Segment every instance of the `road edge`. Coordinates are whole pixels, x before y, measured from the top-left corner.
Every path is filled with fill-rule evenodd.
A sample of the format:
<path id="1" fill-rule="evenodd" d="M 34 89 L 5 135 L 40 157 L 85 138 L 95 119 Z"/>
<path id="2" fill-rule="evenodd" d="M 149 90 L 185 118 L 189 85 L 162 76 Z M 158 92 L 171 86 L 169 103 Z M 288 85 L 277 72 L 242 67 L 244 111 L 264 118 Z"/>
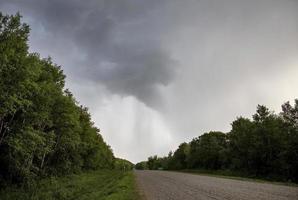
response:
<path id="1" fill-rule="evenodd" d="M 138 179 L 136 174 L 135 171 L 136 170 L 133 170 L 134 182 L 135 180 L 134 186 L 136 190 L 137 194 L 137 199 L 140 200 L 148 200 L 144 192 L 141 188 L 137 179 Z"/>
<path id="2" fill-rule="evenodd" d="M 271 181 L 262 179 L 252 178 L 236 176 L 229 176 L 225 175 L 213 174 L 206 173 L 193 171 L 186 171 L 170 170 L 166 170 L 164 171 L 173 172 L 184 173 L 189 174 L 205 176 L 212 177 L 227 179 L 242 181 L 250 182 L 254 182 L 264 184 L 270 184 L 284 186 L 294 187 L 298 187 L 298 184 L 296 183 L 281 182 L 275 181 Z"/>

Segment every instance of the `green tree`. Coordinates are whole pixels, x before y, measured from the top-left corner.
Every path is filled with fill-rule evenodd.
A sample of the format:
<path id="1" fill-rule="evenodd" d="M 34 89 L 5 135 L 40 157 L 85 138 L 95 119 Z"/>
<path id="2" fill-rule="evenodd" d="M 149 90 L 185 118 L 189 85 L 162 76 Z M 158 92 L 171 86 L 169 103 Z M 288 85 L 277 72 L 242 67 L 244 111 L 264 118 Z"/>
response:
<path id="1" fill-rule="evenodd" d="M 143 161 L 138 163 L 135 165 L 135 168 L 138 170 L 144 170 L 149 169 L 147 165 L 147 161 Z"/>
<path id="2" fill-rule="evenodd" d="M 115 169 L 124 171 L 128 171 L 133 169 L 134 165 L 135 164 L 133 164 L 129 161 L 124 159 L 116 158 L 115 165 Z"/>
<path id="3" fill-rule="evenodd" d="M 227 148 L 226 134 L 225 134 L 221 132 L 210 132 L 202 135 L 197 138 L 193 139 L 190 144 L 190 152 L 188 160 L 188 164 L 190 168 L 197 168 L 216 169 L 220 169 L 224 165 L 225 159 L 226 148 Z"/>
<path id="4" fill-rule="evenodd" d="M 28 43 L 29 27 L 25 24 L 21 23 L 19 14 L 12 16 L 4 15 L 0 14 L 0 126 L 0 184 L 4 182 L 23 183 L 29 183 L 39 177 L 51 175 L 62 175 L 80 171 L 85 169 L 114 168 L 115 160 L 112 150 L 104 141 L 99 132 L 99 129 L 95 127 L 92 121 L 87 109 L 79 105 L 69 90 L 64 89 L 65 76 L 61 68 L 53 63 L 50 58 L 46 59 L 41 59 L 37 53 L 28 53 Z"/>
<path id="5" fill-rule="evenodd" d="M 291 106 L 289 102 L 286 102 L 286 103 L 282 105 L 282 110 L 281 114 L 280 114 L 284 122 L 284 130 L 285 138 L 284 136 L 285 149 L 282 153 L 282 155 L 284 159 L 283 167 L 283 171 L 288 180 L 289 179 L 298 182 L 298 170 L 297 172 L 298 166 L 298 99 L 296 99 L 295 102 L 294 106 Z"/>
<path id="6" fill-rule="evenodd" d="M 269 111 L 269 109 L 264 106 L 258 105 L 256 114 L 253 115 L 253 122 L 247 119 L 241 118 L 238 119 L 232 123 L 232 129 L 229 135 L 229 146 L 232 169 L 241 170 L 257 176 L 280 176 L 283 172 L 284 163 L 282 156 L 285 147 L 284 144 L 285 133 L 284 124 L 280 117 Z"/>
<path id="7" fill-rule="evenodd" d="M 181 143 L 178 148 L 174 153 L 172 157 L 169 161 L 169 168 L 172 169 L 186 169 L 187 167 L 187 158 L 189 154 L 190 148 L 189 144 L 185 143 Z"/>

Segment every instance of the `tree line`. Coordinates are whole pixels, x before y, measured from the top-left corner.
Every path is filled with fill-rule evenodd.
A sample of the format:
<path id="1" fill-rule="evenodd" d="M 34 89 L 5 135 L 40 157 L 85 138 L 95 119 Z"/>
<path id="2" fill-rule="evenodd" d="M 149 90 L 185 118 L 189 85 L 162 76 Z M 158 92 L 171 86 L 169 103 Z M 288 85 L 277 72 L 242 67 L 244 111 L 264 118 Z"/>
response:
<path id="1" fill-rule="evenodd" d="M 105 168 L 110 169 L 115 168 L 119 168 L 118 163 L 121 165 L 129 165 L 128 162 L 120 161 L 115 158 L 111 149 L 104 141 L 100 133 L 99 129 L 94 126 L 87 108 L 80 105 L 75 99 L 69 90 L 65 88 L 65 76 L 61 68 L 52 62 L 50 58 L 43 59 L 36 53 L 29 53 L 28 48 L 28 40 L 30 28 L 27 24 L 21 22 L 21 17 L 19 14 L 13 15 L 4 15 L 0 12 L 0 185 L 12 183 L 29 183 L 41 177 L 56 175 L 62 175 L 80 172 L 83 170 L 92 170 Z"/>
<path id="2" fill-rule="evenodd" d="M 282 105 L 282 113 L 276 114 L 263 105 L 258 105 L 257 110 L 251 119 L 240 117 L 231 123 L 232 128 L 230 132 L 226 133 L 215 131 L 205 133 L 188 143 L 185 142 L 179 145 L 178 149 L 174 153 L 170 152 L 167 156 L 163 157 L 151 156 L 145 161 L 136 164 L 136 169 L 149 169 L 154 170 L 158 169 L 175 170 L 191 169 L 220 170 L 228 170 L 242 175 L 254 177 L 266 178 L 278 180 L 298 182 L 298 99 L 296 99 L 293 106 L 288 102 Z"/>

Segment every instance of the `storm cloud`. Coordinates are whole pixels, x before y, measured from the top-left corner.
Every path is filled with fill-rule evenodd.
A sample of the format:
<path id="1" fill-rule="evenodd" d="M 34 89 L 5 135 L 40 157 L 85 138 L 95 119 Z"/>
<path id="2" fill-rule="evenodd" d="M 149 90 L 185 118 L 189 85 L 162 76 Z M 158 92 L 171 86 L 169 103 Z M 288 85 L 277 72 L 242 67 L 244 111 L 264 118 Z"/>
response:
<path id="1" fill-rule="evenodd" d="M 70 73 L 80 80 L 87 79 L 90 81 L 99 82 L 107 87 L 111 92 L 127 96 L 132 95 L 149 105 L 153 107 L 158 101 L 159 95 L 157 90 L 157 86 L 169 84 L 174 76 L 174 61 L 162 46 L 160 39 L 160 30 L 154 22 L 156 19 L 154 12 L 156 9 L 158 1 L 151 1 L 147 3 L 135 0 L 126 0 L 122 1 L 108 0 L 75 1 L 71 0 L 62 1 L 58 0 L 50 1 L 38 1 L 31 0 L 27 1 L 2 1 L 1 6 L 16 11 L 20 11 L 24 16 L 29 18 L 33 24 L 32 29 L 37 28 L 33 25 L 39 25 L 38 29 L 44 32 L 46 39 L 50 42 L 54 42 L 54 48 L 64 54 L 67 59 L 69 52 L 75 51 L 74 56 L 68 59 L 74 59 L 77 64 L 70 69 Z M 47 48 L 47 46 L 41 44 L 42 47 Z"/>
<path id="2" fill-rule="evenodd" d="M 0 8 L 2 12 L 12 14 L 18 11 L 23 15 L 24 21 L 31 26 L 30 49 L 41 53 L 45 57 L 50 55 L 56 63 L 62 66 L 67 76 L 67 84 L 81 103 L 89 107 L 94 121 L 101 129 L 104 137 L 114 150 L 116 155 L 135 161 L 142 160 L 153 154 L 163 155 L 172 150 L 181 142 L 190 140 L 206 131 L 214 130 L 229 131 L 231 121 L 241 115 L 249 118 L 253 113 L 257 104 L 264 104 L 277 111 L 283 102 L 297 98 L 298 94 L 298 1 L 294 0 L 227 0 L 223 1 L 215 0 L 120 0 L 90 0 L 86 1 L 72 0 L 28 0 L 24 1 L 10 0 L 0 0 Z"/>

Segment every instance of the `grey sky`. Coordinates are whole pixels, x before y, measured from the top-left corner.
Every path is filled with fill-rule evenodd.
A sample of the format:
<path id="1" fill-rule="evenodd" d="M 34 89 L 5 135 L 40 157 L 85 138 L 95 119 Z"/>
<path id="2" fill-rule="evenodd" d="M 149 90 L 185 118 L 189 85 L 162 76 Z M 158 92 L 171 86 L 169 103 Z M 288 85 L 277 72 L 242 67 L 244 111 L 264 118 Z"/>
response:
<path id="1" fill-rule="evenodd" d="M 24 21 L 30 24 L 32 30 L 30 40 L 31 51 L 40 52 L 43 57 L 51 56 L 56 63 L 62 66 L 67 76 L 67 85 L 82 104 L 89 107 L 96 125 L 100 128 L 105 139 L 112 147 L 116 156 L 123 157 L 135 162 L 142 160 L 153 154 L 164 155 L 170 150 L 174 150 L 178 144 L 211 130 L 229 131 L 231 122 L 239 115 L 250 117 L 254 112 L 257 104 L 264 104 L 277 111 L 282 103 L 298 97 L 298 0 L 149 0 L 90 0 L 86 1 L 72 0 L 18 0 L 0 0 L 0 11 L 11 14 L 19 11 L 24 17 Z"/>

